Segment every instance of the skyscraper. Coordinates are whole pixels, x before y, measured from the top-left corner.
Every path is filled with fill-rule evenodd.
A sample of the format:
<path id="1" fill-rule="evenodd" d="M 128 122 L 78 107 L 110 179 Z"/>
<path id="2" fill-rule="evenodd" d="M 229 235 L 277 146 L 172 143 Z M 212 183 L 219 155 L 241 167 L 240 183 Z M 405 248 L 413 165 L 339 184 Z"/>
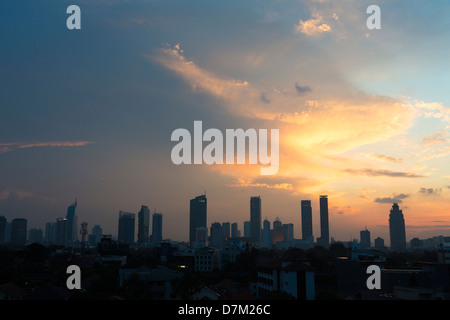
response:
<path id="1" fill-rule="evenodd" d="M 118 233 L 118 242 L 121 243 L 128 244 L 132 244 L 134 243 L 135 233 L 135 214 L 122 211 L 119 212 Z"/>
<path id="2" fill-rule="evenodd" d="M 27 220 L 22 218 L 17 218 L 12 220 L 11 225 L 11 244 L 14 246 L 20 247 L 25 246 L 27 239 Z"/>
<path id="3" fill-rule="evenodd" d="M 162 222 L 163 216 L 161 213 L 157 213 L 155 212 L 152 217 L 152 242 L 156 244 L 158 244 L 162 242 Z"/>
<path id="4" fill-rule="evenodd" d="M 66 245 L 67 233 L 67 228 L 68 230 L 67 223 L 67 218 L 58 218 L 56 222 L 54 233 L 55 240 L 55 244 L 60 246 L 64 246 Z"/>
<path id="5" fill-rule="evenodd" d="M 265 248 L 271 248 L 272 246 L 271 232 L 270 225 L 270 221 L 267 219 L 266 218 L 263 222 L 262 237 L 262 246 Z"/>
<path id="6" fill-rule="evenodd" d="M 363 249 L 367 249 L 371 247 L 371 243 L 370 232 L 366 227 L 365 230 L 361 230 L 360 233 L 360 240 L 361 248 Z"/>
<path id="7" fill-rule="evenodd" d="M 255 196 L 250 198 L 250 211 L 251 237 L 253 240 L 255 244 L 259 244 L 261 241 L 261 223 L 262 225 L 261 216 L 261 200 L 260 196 Z"/>
<path id="8" fill-rule="evenodd" d="M 390 244 L 391 250 L 402 251 L 406 250 L 406 236 L 404 216 L 397 203 L 394 203 L 390 211 L 389 220 L 390 240 Z"/>
<path id="9" fill-rule="evenodd" d="M 301 212 L 302 234 L 302 239 L 307 241 L 311 241 L 313 236 L 312 217 L 312 213 L 311 200 L 301 200 Z"/>
<path id="10" fill-rule="evenodd" d="M 211 224 L 210 231 L 210 237 L 209 246 L 214 248 L 221 249 L 223 246 L 223 229 L 222 225 L 218 222 L 215 222 Z"/>
<path id="11" fill-rule="evenodd" d="M 76 241 L 78 240 L 78 228 L 76 211 L 77 205 L 77 198 L 74 203 L 70 206 L 69 206 L 67 210 L 66 220 L 66 228 L 67 228 L 65 236 L 67 244 L 71 244 Z"/>
<path id="12" fill-rule="evenodd" d="M 240 237 L 240 232 L 238 228 L 238 224 L 239 223 L 235 222 L 233 224 L 232 222 L 231 229 L 231 237 Z"/>
<path id="13" fill-rule="evenodd" d="M 193 245 L 196 240 L 196 228 L 207 228 L 207 200 L 206 195 L 202 195 L 190 200 L 190 215 L 189 238 L 189 242 L 191 246 Z"/>
<path id="14" fill-rule="evenodd" d="M 318 244 L 324 246 L 328 246 L 329 244 L 329 231 L 328 210 L 328 200 L 327 195 L 321 195 L 320 198 L 320 225 L 321 235 L 319 239 L 318 240 Z"/>
<path id="15" fill-rule="evenodd" d="M 143 244 L 148 242 L 149 238 L 150 215 L 150 212 L 147 206 L 142 205 L 140 210 L 138 213 L 138 232 L 137 241 L 139 245 Z"/>
<path id="16" fill-rule="evenodd" d="M 91 231 L 92 238 L 91 236 L 92 243 L 96 245 L 97 244 L 101 242 L 102 236 L 102 229 L 100 225 L 94 225 Z"/>

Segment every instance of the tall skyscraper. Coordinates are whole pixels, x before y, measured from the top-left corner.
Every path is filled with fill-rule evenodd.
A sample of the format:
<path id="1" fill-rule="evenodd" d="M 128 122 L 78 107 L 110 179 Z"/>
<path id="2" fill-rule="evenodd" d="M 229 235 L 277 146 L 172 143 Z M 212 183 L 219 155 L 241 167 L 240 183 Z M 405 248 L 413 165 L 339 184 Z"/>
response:
<path id="1" fill-rule="evenodd" d="M 312 217 L 312 213 L 311 200 L 301 200 L 301 212 L 302 234 L 302 239 L 308 241 L 312 241 L 313 235 Z"/>
<path id="2" fill-rule="evenodd" d="M 27 220 L 22 218 L 17 218 L 12 220 L 11 225 L 11 244 L 14 246 L 20 247 L 25 246 L 27 239 Z"/>
<path id="3" fill-rule="evenodd" d="M 370 232 L 366 227 L 365 230 L 361 230 L 360 233 L 360 240 L 361 248 L 363 249 L 367 249 L 371 247 L 371 243 Z"/>
<path id="4" fill-rule="evenodd" d="M 190 217 L 189 236 L 189 240 L 190 246 L 194 246 L 193 245 L 196 239 L 196 228 L 207 228 L 207 200 L 206 195 L 202 195 L 190 200 Z"/>
<path id="5" fill-rule="evenodd" d="M 318 240 L 318 244 L 324 246 L 328 246 L 329 244 L 329 230 L 328 209 L 328 200 L 327 195 L 321 195 L 320 198 L 320 225 L 321 235 L 319 239 Z"/>
<path id="6" fill-rule="evenodd" d="M 140 210 L 138 213 L 138 232 L 137 241 L 139 245 L 146 243 L 149 241 L 149 236 L 150 216 L 150 212 L 147 206 L 142 205 Z"/>
<path id="7" fill-rule="evenodd" d="M 67 224 L 67 218 L 58 218 L 55 225 L 54 236 L 55 244 L 59 246 L 64 246 L 66 245 L 66 241 L 67 229 L 68 229 Z"/>
<path id="8" fill-rule="evenodd" d="M 235 222 L 233 224 L 232 222 L 231 229 L 231 237 L 240 237 L 240 232 L 238 228 L 238 224 L 239 223 Z"/>
<path id="9" fill-rule="evenodd" d="M 397 203 L 394 203 L 390 211 L 389 220 L 390 240 L 390 244 L 391 250 L 398 251 L 402 251 L 406 250 L 406 239 L 405 222 L 403 214 L 399 207 Z"/>
<path id="10" fill-rule="evenodd" d="M 155 212 L 152 217 L 152 242 L 156 244 L 158 244 L 162 242 L 162 224 L 163 216 L 161 213 L 157 213 Z"/>
<path id="11" fill-rule="evenodd" d="M 66 242 L 67 244 L 71 244 L 76 241 L 78 240 L 78 227 L 76 211 L 77 205 L 77 198 L 74 203 L 70 206 L 69 206 L 67 210 L 66 221 L 66 229 L 67 227 L 65 238 L 66 238 Z"/>
<path id="12" fill-rule="evenodd" d="M 260 196 L 255 196 L 250 198 L 250 211 L 251 237 L 256 245 L 261 243 L 261 223 L 262 225 L 261 216 L 261 200 Z"/>
<path id="13" fill-rule="evenodd" d="M 271 248 L 272 246 L 271 232 L 270 225 L 270 221 L 266 219 L 263 221 L 262 238 L 262 246 L 265 248 Z"/>
<path id="14" fill-rule="evenodd" d="M 223 229 L 222 225 L 218 222 L 213 222 L 210 228 L 210 237 L 209 246 L 214 248 L 221 249 L 223 246 Z"/>
<path id="15" fill-rule="evenodd" d="M 118 233 L 118 242 L 121 243 L 128 244 L 132 244 L 134 243 L 135 233 L 135 215 L 136 214 L 127 212 L 121 211 L 119 212 Z"/>

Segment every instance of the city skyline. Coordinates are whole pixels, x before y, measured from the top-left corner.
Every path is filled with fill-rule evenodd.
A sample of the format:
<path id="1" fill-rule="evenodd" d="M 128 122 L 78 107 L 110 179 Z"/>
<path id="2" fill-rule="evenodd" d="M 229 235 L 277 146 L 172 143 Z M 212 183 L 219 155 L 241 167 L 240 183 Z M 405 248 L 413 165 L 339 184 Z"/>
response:
<path id="1" fill-rule="evenodd" d="M 289 0 L 276 2 L 179 0 L 93 1 L 80 0 L 81 30 L 67 29 L 67 3 L 26 1 L 0 2 L 0 35 L 6 45 L 0 48 L 1 115 L 0 120 L 0 215 L 12 219 L 25 218 L 29 228 L 44 228 L 45 223 L 66 216 L 67 206 L 77 198 L 78 231 L 82 221 L 102 226 L 104 234 L 117 234 L 119 211 L 137 213 L 143 204 L 164 215 L 163 237 L 174 239 L 189 240 L 189 200 L 200 194 L 208 194 L 208 229 L 213 221 L 237 221 L 242 232 L 244 221 L 249 220 L 249 197 L 259 194 L 263 200 L 261 223 L 266 218 L 294 224 L 294 237 L 301 239 L 301 200 L 311 199 L 313 233 L 316 239 L 321 236 L 319 195 L 328 195 L 329 238 L 345 240 L 355 238 L 367 226 L 373 236 L 389 239 L 388 213 L 393 203 L 399 203 L 405 219 L 407 240 L 450 234 L 450 103 L 448 61 L 450 31 L 447 20 L 450 7 L 447 1 L 378 1 L 381 12 L 381 29 L 367 29 L 369 1 L 350 0 L 345 2 Z M 201 121 L 203 128 L 224 132 L 229 129 L 279 130 L 279 169 L 275 175 L 261 176 L 261 165 L 241 164 L 213 165 L 175 165 L 171 159 L 171 151 L 177 143 L 171 140 L 172 133 L 181 127 L 192 133 L 194 121 Z"/>
<path id="2" fill-rule="evenodd" d="M 225 219 L 208 219 L 207 210 L 207 196 L 203 194 L 190 199 L 190 207 L 194 214 L 191 219 L 191 226 L 187 227 L 189 234 L 192 227 L 192 222 L 199 218 L 194 215 L 201 213 L 200 221 L 206 219 L 206 223 L 202 222 L 194 227 L 196 238 L 201 237 L 205 245 L 216 242 L 213 238 L 217 236 L 218 227 L 227 236 L 248 238 L 255 242 L 259 242 L 258 246 L 267 247 L 267 237 L 264 233 L 264 228 L 276 232 L 281 227 L 289 225 L 290 239 L 306 241 L 302 246 L 320 245 L 327 246 L 334 242 L 352 242 L 356 241 L 367 247 L 367 242 L 374 247 L 377 239 L 382 240 L 384 245 L 392 250 L 405 251 L 411 239 L 423 239 L 449 235 L 439 233 L 423 237 L 412 236 L 408 237 L 408 226 L 403 215 L 402 211 L 397 203 L 393 203 L 386 215 L 388 231 L 387 235 L 376 234 L 365 226 L 347 238 L 336 238 L 331 235 L 327 242 L 322 239 L 322 235 L 329 235 L 330 224 L 326 216 L 328 206 L 327 195 L 319 195 L 319 206 L 317 216 L 317 234 L 309 229 L 309 225 L 314 218 L 310 200 L 300 200 L 298 221 L 287 221 L 278 215 L 272 221 L 267 217 L 261 218 L 262 196 L 251 196 L 248 217 L 241 221 L 233 221 Z M 147 205 L 141 205 L 141 209 L 136 213 L 119 210 L 116 228 L 117 233 L 104 232 L 101 224 L 94 224 L 86 234 L 92 236 L 99 241 L 99 237 L 94 230 L 98 228 L 103 235 L 111 236 L 120 243 L 141 245 L 146 244 L 158 244 L 164 241 L 186 242 L 190 246 L 195 247 L 199 245 L 196 239 L 165 237 L 165 232 L 171 231 L 163 228 L 163 213 L 154 211 L 152 215 Z M 67 209 L 67 217 L 45 223 L 45 228 L 35 227 L 27 227 L 28 220 L 21 218 L 14 218 L 13 220 L 24 221 L 27 231 L 24 239 L 29 240 L 29 231 L 40 231 L 44 243 L 53 243 L 59 245 L 71 245 L 76 240 L 70 240 L 68 235 L 70 227 L 68 220 L 69 216 L 78 221 L 78 215 L 74 212 L 78 204 L 78 199 L 71 205 Z M 252 217 L 257 221 L 252 223 L 257 225 L 259 219 L 260 227 L 259 231 L 260 241 L 254 241 L 255 233 L 251 231 Z M 279 239 L 276 241 L 282 241 L 284 230 L 280 229 Z M 141 235 L 143 227 L 146 228 L 144 240 Z M 6 217 L 0 216 L 7 223 L 12 224 Z M 200 229 L 205 229 L 205 235 L 198 233 Z M 50 223 L 54 225 L 50 231 L 47 230 Z M 25 233 L 21 232 L 18 238 L 23 238 Z M 306 228 L 303 228 L 303 221 L 307 222 Z M 54 240 L 49 240 L 48 232 Z M 246 223 L 250 229 L 246 231 Z M 145 219 L 141 216 L 146 212 Z M 213 236 L 213 229 L 217 231 Z M 10 238 L 13 231 L 9 231 Z M 81 224 L 87 223 L 84 219 Z M 15 242 L 11 238 L 11 243 Z"/>

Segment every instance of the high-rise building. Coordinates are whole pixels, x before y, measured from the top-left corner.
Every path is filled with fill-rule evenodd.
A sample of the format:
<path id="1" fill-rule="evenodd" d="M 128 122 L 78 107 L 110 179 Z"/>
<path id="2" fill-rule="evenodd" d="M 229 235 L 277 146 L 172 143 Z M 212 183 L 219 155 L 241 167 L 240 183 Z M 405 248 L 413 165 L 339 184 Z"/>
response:
<path id="1" fill-rule="evenodd" d="M 390 240 L 390 244 L 391 250 L 398 251 L 402 251 L 406 250 L 406 239 L 405 222 L 403 214 L 399 207 L 397 203 L 394 203 L 390 211 L 389 220 Z"/>
<path id="2" fill-rule="evenodd" d="M 132 213 L 121 211 L 120 210 L 119 214 L 118 231 L 118 241 L 119 243 L 130 244 L 134 244 L 135 238 L 135 215 L 136 214 Z"/>
<path id="3" fill-rule="evenodd" d="M 102 229 L 100 225 L 94 225 L 92 229 L 91 230 L 91 243 L 95 245 L 99 244 L 101 242 L 102 236 Z"/>
<path id="4" fill-rule="evenodd" d="M 311 241 L 313 237 L 312 215 L 312 213 L 311 200 L 301 200 L 301 212 L 302 234 L 302 239 L 307 241 Z"/>
<path id="5" fill-rule="evenodd" d="M 22 218 L 17 218 L 12 220 L 11 225 L 11 244 L 14 246 L 20 247 L 25 246 L 27 239 L 27 220 Z"/>
<path id="6" fill-rule="evenodd" d="M 161 213 L 157 213 L 155 212 L 152 217 L 152 242 L 156 244 L 158 244 L 162 242 L 162 222 L 163 216 Z"/>
<path id="7" fill-rule="evenodd" d="M 194 247 L 206 247 L 208 244 L 208 228 L 206 227 L 200 227 L 196 228 L 196 239 L 194 242 L 191 246 Z"/>
<path id="8" fill-rule="evenodd" d="M 67 244 L 71 244 L 76 241 L 78 240 L 78 227 L 76 211 L 77 205 L 77 198 L 74 203 L 70 206 L 69 206 L 67 210 L 66 221 L 66 226 L 67 230 L 65 235 L 66 241 Z"/>
<path id="9" fill-rule="evenodd" d="M 150 215 L 149 207 L 142 205 L 140 210 L 138 213 L 138 232 L 137 241 L 139 245 L 141 245 L 148 242 L 149 241 L 149 237 Z"/>
<path id="10" fill-rule="evenodd" d="M 360 233 L 360 244 L 362 249 L 367 249 L 371 247 L 371 243 L 370 232 L 366 227 L 365 230 L 361 230 Z"/>
<path id="11" fill-rule="evenodd" d="M 294 233 L 293 224 L 291 223 L 287 224 L 283 224 L 283 241 L 292 241 L 294 238 Z"/>
<path id="12" fill-rule="evenodd" d="M 66 244 L 67 225 L 67 218 L 58 218 L 56 221 L 54 233 L 54 241 L 56 245 L 61 246 L 65 246 Z"/>
<path id="13" fill-rule="evenodd" d="M 239 223 L 235 222 L 233 224 L 232 222 L 231 229 L 231 237 L 240 237 L 240 230 L 238 228 L 238 224 Z"/>
<path id="14" fill-rule="evenodd" d="M 189 238 L 189 242 L 192 247 L 196 239 L 196 228 L 207 228 L 207 200 L 206 195 L 202 195 L 190 200 L 190 217 Z"/>
<path id="15" fill-rule="evenodd" d="M 219 222 L 215 222 L 211 224 L 210 231 L 210 236 L 209 247 L 220 249 L 223 245 L 223 230 L 222 226 Z"/>
<path id="16" fill-rule="evenodd" d="M 260 196 L 255 196 L 250 198 L 250 211 L 251 237 L 255 244 L 260 244 L 261 242 L 261 223 L 262 225 L 261 216 L 261 200 Z"/>
<path id="17" fill-rule="evenodd" d="M 270 221 L 266 219 L 263 221 L 262 238 L 262 246 L 265 248 L 272 248 L 272 241 L 271 236 Z"/>
<path id="18" fill-rule="evenodd" d="M 329 229 L 328 208 L 328 200 L 327 195 L 321 195 L 320 198 L 320 225 L 321 235 L 319 239 L 318 240 L 318 244 L 327 247 L 329 244 Z"/>
<path id="19" fill-rule="evenodd" d="M 223 232 L 223 236 L 225 240 L 230 238 L 231 234 L 231 227 L 230 222 L 223 222 L 222 225 Z"/>
<path id="20" fill-rule="evenodd" d="M 249 238 L 251 237 L 251 222 L 249 221 L 244 221 L 244 237 Z"/>
<path id="21" fill-rule="evenodd" d="M 5 242 L 6 230 L 7 221 L 6 217 L 2 216 L 0 216 L 0 244 L 4 243 Z"/>
<path id="22" fill-rule="evenodd" d="M 374 243 L 374 247 L 377 249 L 383 249 L 385 248 L 384 239 L 380 237 L 376 237 L 378 238 L 375 238 Z"/>

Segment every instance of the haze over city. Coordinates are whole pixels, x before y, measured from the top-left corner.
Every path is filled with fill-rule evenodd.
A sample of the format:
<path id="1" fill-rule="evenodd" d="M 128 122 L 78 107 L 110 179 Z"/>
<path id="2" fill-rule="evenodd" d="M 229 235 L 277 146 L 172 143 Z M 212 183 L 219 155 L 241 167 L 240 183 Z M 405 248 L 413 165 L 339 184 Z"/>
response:
<path id="1" fill-rule="evenodd" d="M 28 219 L 28 228 L 44 228 L 45 223 L 66 215 L 67 207 L 78 199 L 77 213 L 80 221 L 102 225 L 103 233 L 116 235 L 119 211 L 137 213 L 143 204 L 163 214 L 163 237 L 183 241 L 189 238 L 189 200 L 206 192 L 208 200 L 208 227 L 214 222 L 237 222 L 243 232 L 243 222 L 250 219 L 249 197 L 260 196 L 262 201 L 262 219 L 294 224 L 294 237 L 301 238 L 301 200 L 312 200 L 314 236 L 320 237 L 319 196 L 328 194 L 330 237 L 345 241 L 358 238 L 360 230 L 369 229 L 373 237 L 383 237 L 389 245 L 389 211 L 395 201 L 404 212 L 407 240 L 450 234 L 450 181 L 449 154 L 450 105 L 448 64 L 449 40 L 448 16 L 450 7 L 447 2 L 378 1 L 382 14 L 381 30 L 368 30 L 366 25 L 368 1 L 213 1 L 76 1 L 81 8 L 82 24 L 81 30 L 67 30 L 66 2 L 7 1 L 0 2 L 0 37 L 6 45 L 0 47 L 1 116 L 0 121 L 0 214 L 10 220 L 18 217 Z M 171 162 L 172 132 L 181 127 L 193 132 L 194 121 L 202 121 L 204 129 L 279 129 L 280 147 L 279 171 L 273 176 L 260 176 L 260 165 L 176 165 Z"/>

